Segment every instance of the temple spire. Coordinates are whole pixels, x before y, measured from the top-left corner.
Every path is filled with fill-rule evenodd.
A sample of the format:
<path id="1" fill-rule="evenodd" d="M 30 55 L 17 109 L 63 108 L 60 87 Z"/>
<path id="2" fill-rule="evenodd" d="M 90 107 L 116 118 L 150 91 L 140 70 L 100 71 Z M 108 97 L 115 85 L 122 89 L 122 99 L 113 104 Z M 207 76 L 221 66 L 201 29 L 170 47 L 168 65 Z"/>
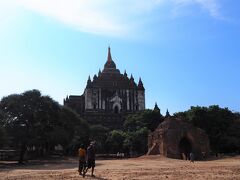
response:
<path id="1" fill-rule="evenodd" d="M 143 86 L 143 84 L 140 76 L 139 81 L 138 85 L 140 86 Z"/>
<path id="2" fill-rule="evenodd" d="M 104 68 L 102 72 L 103 74 L 107 73 L 111 73 L 111 74 L 115 73 L 116 74 L 120 74 L 120 72 L 116 67 L 116 65 L 114 61 L 112 60 L 111 51 L 110 47 L 108 47 L 108 54 L 106 64 L 105 62 Z"/>
<path id="3" fill-rule="evenodd" d="M 127 77 L 127 73 L 125 69 L 124 74 L 124 76 Z"/>
<path id="4" fill-rule="evenodd" d="M 132 74 L 131 73 L 130 80 L 134 82 L 134 79 Z"/>
<path id="5" fill-rule="evenodd" d="M 92 82 L 91 79 L 90 75 L 89 75 L 87 83 L 87 87 L 90 87 Z"/>
<path id="6" fill-rule="evenodd" d="M 156 111 L 159 111 L 160 113 L 160 108 L 158 106 L 156 101 L 155 104 L 154 110 Z"/>
<path id="7" fill-rule="evenodd" d="M 170 117 L 171 116 L 168 110 L 169 109 L 167 109 L 165 117 Z"/>
<path id="8" fill-rule="evenodd" d="M 138 89 L 141 90 L 145 90 L 144 85 L 143 87 L 143 82 L 142 81 L 140 76 L 138 84 Z"/>
<path id="9" fill-rule="evenodd" d="M 108 56 L 107 61 L 110 62 L 112 61 L 111 53 L 111 49 L 109 45 L 108 50 Z"/>

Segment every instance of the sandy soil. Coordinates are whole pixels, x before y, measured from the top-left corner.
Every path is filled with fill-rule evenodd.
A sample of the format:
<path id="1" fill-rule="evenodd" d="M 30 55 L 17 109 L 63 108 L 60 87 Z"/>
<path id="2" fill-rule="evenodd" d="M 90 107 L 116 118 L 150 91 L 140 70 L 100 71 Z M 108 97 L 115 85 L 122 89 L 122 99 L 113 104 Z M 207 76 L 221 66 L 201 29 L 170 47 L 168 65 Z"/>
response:
<path id="1" fill-rule="evenodd" d="M 240 156 L 236 157 L 222 159 L 218 160 L 206 161 L 191 163 L 187 161 L 170 159 L 158 156 L 152 156 L 148 157 L 142 157 L 134 159 L 120 160 L 100 160 L 96 161 L 95 178 L 90 177 L 90 172 L 86 175 L 85 179 L 99 179 L 99 180 L 112 179 L 126 180 L 133 179 L 135 180 L 140 179 L 152 180 L 163 179 L 205 179 L 229 179 L 240 180 Z M 77 170 L 78 163 L 76 159 L 67 159 L 69 160 L 64 160 L 33 162 L 25 166 L 19 166 L 13 165 L 5 167 L 2 166 L 0 170 L 0 179 L 16 180 L 27 180 L 31 179 L 42 180 L 65 179 L 69 179 L 73 180 L 78 179 L 83 179 L 83 177 L 79 176 Z"/>

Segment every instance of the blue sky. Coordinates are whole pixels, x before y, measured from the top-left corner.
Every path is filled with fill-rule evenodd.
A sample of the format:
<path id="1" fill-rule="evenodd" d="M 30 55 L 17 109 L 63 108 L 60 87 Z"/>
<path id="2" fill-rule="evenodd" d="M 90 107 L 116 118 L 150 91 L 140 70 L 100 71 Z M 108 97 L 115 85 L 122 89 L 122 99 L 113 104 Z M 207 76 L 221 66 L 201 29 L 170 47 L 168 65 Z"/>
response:
<path id="1" fill-rule="evenodd" d="M 231 0 L 111 0 L 0 0 L 0 76 L 1 80 L 0 97 L 15 93 L 20 93 L 26 90 L 39 89 L 44 95 L 49 95 L 62 104 L 62 99 L 71 94 L 82 94 L 89 74 L 91 77 L 101 69 L 102 69 L 107 57 L 107 46 L 111 46 L 112 56 L 121 72 L 127 70 L 128 76 L 132 73 L 136 81 L 141 77 L 146 89 L 146 108 L 152 108 L 156 101 L 164 114 L 168 107 L 170 113 L 186 110 L 193 105 L 207 106 L 214 104 L 229 108 L 234 111 L 240 111 L 240 81 L 239 77 L 240 61 L 239 57 L 240 51 L 240 2 Z"/>

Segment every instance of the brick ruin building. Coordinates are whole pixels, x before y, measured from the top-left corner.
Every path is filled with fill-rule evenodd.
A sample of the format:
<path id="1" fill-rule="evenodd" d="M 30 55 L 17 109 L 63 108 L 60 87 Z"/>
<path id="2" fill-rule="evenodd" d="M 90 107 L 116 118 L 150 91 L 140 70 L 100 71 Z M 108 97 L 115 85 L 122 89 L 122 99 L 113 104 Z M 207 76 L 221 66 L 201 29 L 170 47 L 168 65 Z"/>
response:
<path id="1" fill-rule="evenodd" d="M 67 96 L 64 100 L 64 105 L 69 107 L 76 111 L 81 117 L 85 119 L 91 124 L 97 124 L 102 125 L 110 129 L 118 129 L 122 127 L 126 115 L 138 112 L 139 111 L 145 110 L 145 89 L 142 81 L 140 77 L 138 84 L 134 81 L 133 75 L 129 78 L 126 71 L 122 75 L 119 69 L 116 68 L 116 64 L 112 59 L 111 52 L 109 46 L 107 60 L 102 71 L 103 72 L 99 71 L 98 75 L 94 75 L 93 80 L 89 76 L 86 87 L 82 95 L 73 95 Z"/>
<path id="2" fill-rule="evenodd" d="M 149 134 L 148 141 L 148 155 L 155 155 L 160 154 L 169 158 L 184 159 L 188 158 L 190 153 L 193 152 L 196 159 L 201 159 L 209 154 L 210 149 L 209 148 L 209 142 L 207 134 L 201 129 L 195 127 L 189 123 L 183 120 L 172 117 L 168 117 L 161 123 L 155 131 Z"/>

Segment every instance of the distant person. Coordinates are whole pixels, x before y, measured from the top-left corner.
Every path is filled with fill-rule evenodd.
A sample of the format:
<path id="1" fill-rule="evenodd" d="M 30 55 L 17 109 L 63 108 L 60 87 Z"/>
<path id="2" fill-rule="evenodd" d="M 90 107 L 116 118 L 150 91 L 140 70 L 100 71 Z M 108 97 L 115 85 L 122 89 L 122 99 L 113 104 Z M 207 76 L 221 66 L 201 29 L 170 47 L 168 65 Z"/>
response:
<path id="1" fill-rule="evenodd" d="M 95 142 L 91 142 L 88 148 L 87 149 L 87 167 L 84 171 L 83 173 L 83 177 L 85 177 L 85 175 L 90 168 L 92 169 L 91 174 L 92 177 L 95 177 L 93 173 L 94 173 L 95 163 Z"/>
<path id="2" fill-rule="evenodd" d="M 83 145 L 81 145 L 78 151 L 79 159 L 79 170 L 78 168 L 79 175 L 82 175 L 84 172 L 86 165 L 86 151 Z"/>
<path id="3" fill-rule="evenodd" d="M 185 153 L 180 154 L 182 155 L 182 159 L 185 160 L 187 160 L 187 155 L 186 157 Z"/>
<path id="4" fill-rule="evenodd" d="M 202 158 L 205 159 L 206 159 L 206 152 L 202 152 Z"/>
<path id="5" fill-rule="evenodd" d="M 192 151 L 190 154 L 190 162 L 194 163 L 194 153 Z"/>

